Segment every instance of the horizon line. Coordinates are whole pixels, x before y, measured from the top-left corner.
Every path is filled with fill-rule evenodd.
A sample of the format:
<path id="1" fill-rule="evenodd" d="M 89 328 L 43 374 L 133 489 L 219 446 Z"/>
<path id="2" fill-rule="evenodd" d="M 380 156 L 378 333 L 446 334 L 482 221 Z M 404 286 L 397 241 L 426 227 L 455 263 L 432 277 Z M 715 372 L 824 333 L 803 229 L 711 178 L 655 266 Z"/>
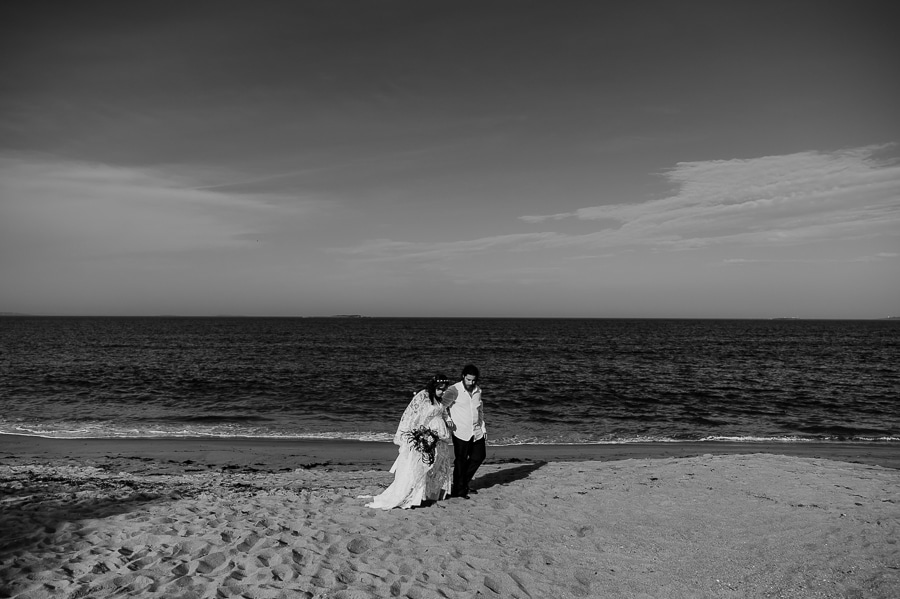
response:
<path id="1" fill-rule="evenodd" d="M 73 318 L 207 318 L 310 319 L 344 319 L 348 320 L 363 319 L 496 319 L 571 320 L 746 320 L 769 321 L 820 321 L 833 320 L 838 321 L 861 320 L 900 320 L 900 316 L 866 317 L 794 317 L 728 316 L 712 316 L 708 317 L 696 316 L 487 316 L 483 315 L 469 316 L 399 316 L 344 314 L 322 315 L 263 315 L 241 314 L 213 314 L 201 315 L 179 314 L 46 314 L 7 312 L 0 312 L 0 317 Z"/>

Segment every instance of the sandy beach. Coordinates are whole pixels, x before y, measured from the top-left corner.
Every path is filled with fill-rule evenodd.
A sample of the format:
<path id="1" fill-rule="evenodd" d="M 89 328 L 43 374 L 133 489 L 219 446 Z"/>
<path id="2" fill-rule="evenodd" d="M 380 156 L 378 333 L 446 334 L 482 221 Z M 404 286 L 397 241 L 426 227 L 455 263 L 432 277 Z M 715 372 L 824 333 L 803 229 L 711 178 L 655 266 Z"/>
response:
<path id="1" fill-rule="evenodd" d="M 474 480 L 478 492 L 469 499 L 450 499 L 425 508 L 384 512 L 366 508 L 359 496 L 376 494 L 392 481 L 387 470 L 397 451 L 391 444 L 246 440 L 56 440 L 0 435 L 0 597 L 303 597 L 307 598 L 420 597 L 736 597 L 896 597 L 900 584 L 900 456 L 897 447 L 881 444 L 643 444 L 607 446 L 526 446 L 490 448 L 489 458 Z"/>

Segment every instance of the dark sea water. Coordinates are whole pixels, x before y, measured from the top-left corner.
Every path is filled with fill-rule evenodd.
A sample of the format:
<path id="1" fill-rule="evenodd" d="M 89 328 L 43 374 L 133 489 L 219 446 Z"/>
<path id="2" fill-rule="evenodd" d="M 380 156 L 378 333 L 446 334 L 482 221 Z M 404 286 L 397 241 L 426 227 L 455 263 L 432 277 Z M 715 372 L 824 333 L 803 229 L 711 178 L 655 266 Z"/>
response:
<path id="1" fill-rule="evenodd" d="M 436 370 L 457 378 L 464 364 L 474 362 L 480 369 L 490 444 L 715 440 L 900 442 L 900 321 L 708 320 L 283 318 L 97 318 L 1 317 L 0 322 L 0 432 L 55 437 L 248 436 L 389 440 L 408 401 Z"/>

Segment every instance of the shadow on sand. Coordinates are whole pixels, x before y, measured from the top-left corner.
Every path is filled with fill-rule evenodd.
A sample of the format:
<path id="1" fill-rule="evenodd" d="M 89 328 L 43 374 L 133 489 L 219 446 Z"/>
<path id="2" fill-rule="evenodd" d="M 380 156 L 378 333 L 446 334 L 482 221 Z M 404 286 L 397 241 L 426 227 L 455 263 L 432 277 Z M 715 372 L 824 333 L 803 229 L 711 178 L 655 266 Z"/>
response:
<path id="1" fill-rule="evenodd" d="M 479 490 L 489 488 L 494 486 L 507 484 L 514 481 L 526 478 L 533 472 L 546 465 L 547 461 L 538 461 L 536 462 L 507 468 L 478 477 L 473 480 L 472 488 Z"/>
<path id="2" fill-rule="evenodd" d="M 167 495 L 154 491 L 150 485 L 139 485 L 95 479 L 91 480 L 75 480 L 60 476 L 27 473 L 20 476 L 0 479 L 0 597 L 9 596 L 9 589 L 2 583 L 10 581 L 5 569 L 14 561 L 22 562 L 32 560 L 38 564 L 44 555 L 57 553 L 69 542 L 78 537 L 86 522 L 115 516 L 141 509 L 146 504 L 167 500 Z"/>

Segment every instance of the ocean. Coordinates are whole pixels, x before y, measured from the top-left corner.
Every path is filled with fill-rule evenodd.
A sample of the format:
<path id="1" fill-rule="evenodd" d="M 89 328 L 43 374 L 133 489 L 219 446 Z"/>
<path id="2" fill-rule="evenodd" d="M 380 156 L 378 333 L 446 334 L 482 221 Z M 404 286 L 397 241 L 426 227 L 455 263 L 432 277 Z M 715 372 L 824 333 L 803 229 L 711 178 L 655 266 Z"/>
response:
<path id="1" fill-rule="evenodd" d="M 256 437 L 391 440 L 405 405 L 436 371 L 457 379 L 463 366 L 471 362 L 480 367 L 489 444 L 675 442 L 700 440 L 782 442 L 826 441 L 900 443 L 900 322 L 893 320 L 825 321 L 793 320 L 750 320 L 367 318 L 17 317 L 0 317 L 0 433 L 71 438 L 130 437 Z"/>

